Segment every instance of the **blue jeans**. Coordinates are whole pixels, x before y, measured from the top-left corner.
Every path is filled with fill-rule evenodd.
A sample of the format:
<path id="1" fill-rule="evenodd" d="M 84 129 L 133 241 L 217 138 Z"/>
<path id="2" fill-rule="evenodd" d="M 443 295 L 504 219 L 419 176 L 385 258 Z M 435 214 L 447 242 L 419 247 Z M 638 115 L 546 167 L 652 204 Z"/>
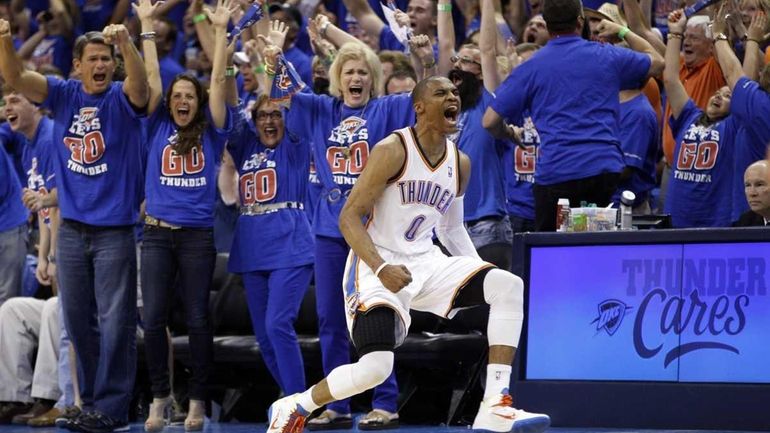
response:
<path id="1" fill-rule="evenodd" d="M 316 236 L 315 248 L 315 277 L 317 312 L 319 320 L 319 337 L 322 353 L 323 372 L 327 375 L 336 367 L 350 363 L 349 333 L 347 327 L 342 286 L 343 275 L 349 248 L 344 239 L 320 236 Z M 398 386 L 396 381 L 395 368 L 387 380 L 374 389 L 372 407 L 393 413 L 397 412 Z M 330 403 L 327 408 L 343 414 L 350 413 L 349 399 Z"/>
<path id="2" fill-rule="evenodd" d="M 173 305 L 176 282 L 183 301 L 188 332 L 192 364 L 189 392 L 190 399 L 206 401 L 207 395 L 207 384 L 213 362 L 213 340 L 208 307 L 216 256 L 213 229 L 186 229 L 172 230 L 168 228 L 145 226 L 141 251 L 141 285 L 144 313 L 143 318 L 146 355 L 153 396 L 159 398 L 167 397 L 170 393 L 170 385 L 168 363 L 168 342 L 166 333 L 167 319 Z"/>
<path id="3" fill-rule="evenodd" d="M 75 405 L 75 395 L 71 372 L 70 355 L 70 339 L 64 324 L 64 320 L 61 301 L 59 303 L 59 313 L 58 317 L 60 333 L 58 367 L 58 381 L 59 387 L 62 393 L 55 406 L 60 409 Z"/>
<path id="4" fill-rule="evenodd" d="M 26 223 L 17 227 L 1 232 L 0 233 L 0 305 L 9 298 L 19 296 L 22 288 L 22 275 L 25 269 L 25 262 L 28 236 Z"/>
<path id="5" fill-rule="evenodd" d="M 304 296 L 309 285 L 312 274 L 312 265 L 245 273 L 243 278 L 249 310 L 255 335 L 266 366 L 286 396 L 306 390 L 303 360 L 294 326 Z"/>
<path id="6" fill-rule="evenodd" d="M 97 227 L 65 219 L 60 228 L 56 254 L 58 263 L 57 270 L 61 303 L 66 327 L 76 351 L 81 398 L 86 411 L 94 409 L 121 421 L 128 421 L 128 409 L 134 384 L 136 365 L 136 294 L 137 290 L 135 240 L 132 227 Z"/>
<path id="7" fill-rule="evenodd" d="M 469 235 L 477 252 L 482 259 L 497 266 L 502 269 L 509 270 L 511 266 L 511 247 L 513 240 L 513 235 L 507 215 L 502 217 L 488 217 L 473 221 L 467 221 L 465 224 Z"/>

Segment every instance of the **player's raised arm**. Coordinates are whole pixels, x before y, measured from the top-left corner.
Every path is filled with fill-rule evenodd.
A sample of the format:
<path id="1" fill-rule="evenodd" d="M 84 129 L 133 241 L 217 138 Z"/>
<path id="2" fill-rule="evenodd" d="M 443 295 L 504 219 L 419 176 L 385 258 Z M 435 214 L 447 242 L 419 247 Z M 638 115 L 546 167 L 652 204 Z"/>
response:
<path id="1" fill-rule="evenodd" d="M 400 172 L 405 161 L 405 151 L 397 136 L 392 134 L 376 145 L 369 157 L 366 167 L 357 181 L 340 215 L 339 224 L 341 233 L 356 255 L 364 261 L 380 279 L 385 287 L 393 292 L 397 292 L 411 282 L 411 275 L 404 265 L 388 265 L 378 253 L 362 221 L 364 217 L 370 216 L 376 200 L 382 195 L 389 181 Z"/>
<path id="2" fill-rule="evenodd" d="M 6 83 L 22 94 L 31 101 L 37 103 L 41 103 L 47 98 L 48 92 L 48 87 L 46 78 L 42 75 L 34 71 L 26 70 L 18 56 L 13 46 L 12 36 L 10 24 L 6 19 L 0 19 L 0 74 Z"/>

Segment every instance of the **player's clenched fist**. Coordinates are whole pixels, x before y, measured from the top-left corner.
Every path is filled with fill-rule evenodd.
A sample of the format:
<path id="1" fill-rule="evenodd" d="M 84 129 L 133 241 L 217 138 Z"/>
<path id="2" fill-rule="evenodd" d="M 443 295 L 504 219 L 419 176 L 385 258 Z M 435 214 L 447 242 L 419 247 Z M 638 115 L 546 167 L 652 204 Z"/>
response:
<path id="1" fill-rule="evenodd" d="M 379 272 L 379 279 L 387 289 L 394 293 L 396 293 L 412 282 L 411 272 L 403 265 L 387 265 Z"/>

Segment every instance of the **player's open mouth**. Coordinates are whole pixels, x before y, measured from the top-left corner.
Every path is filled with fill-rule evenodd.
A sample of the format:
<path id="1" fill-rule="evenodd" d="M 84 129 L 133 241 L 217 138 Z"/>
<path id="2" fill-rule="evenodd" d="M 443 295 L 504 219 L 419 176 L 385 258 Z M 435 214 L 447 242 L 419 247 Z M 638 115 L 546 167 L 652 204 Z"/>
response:
<path id="1" fill-rule="evenodd" d="M 93 77 L 94 81 L 98 83 L 101 83 L 105 81 L 106 79 L 106 74 L 94 74 Z"/>
<path id="2" fill-rule="evenodd" d="M 452 105 L 445 109 L 444 114 L 445 119 L 451 124 L 453 125 L 457 123 L 457 119 L 459 112 L 459 107 L 455 105 Z"/>

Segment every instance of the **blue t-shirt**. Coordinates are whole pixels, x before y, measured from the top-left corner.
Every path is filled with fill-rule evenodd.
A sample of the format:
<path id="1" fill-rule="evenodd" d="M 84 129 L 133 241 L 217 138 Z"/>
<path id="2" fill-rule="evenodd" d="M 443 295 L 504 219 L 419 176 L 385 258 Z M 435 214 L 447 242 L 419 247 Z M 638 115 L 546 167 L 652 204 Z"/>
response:
<path id="1" fill-rule="evenodd" d="M 763 90 L 756 81 L 750 80 L 746 77 L 742 77 L 736 84 L 733 90 L 730 108 L 731 115 L 735 118 L 739 127 L 735 142 L 734 159 L 734 168 L 732 200 L 733 204 L 731 216 L 732 221 L 737 221 L 743 213 L 749 210 L 749 206 L 745 196 L 744 179 L 745 170 L 754 162 L 764 158 L 767 145 L 770 141 L 770 94 Z"/>
<path id="2" fill-rule="evenodd" d="M 655 187 L 656 159 L 658 146 L 659 128 L 656 113 L 644 94 L 640 94 L 630 100 L 620 104 L 620 125 L 619 138 L 625 166 L 632 167 L 632 173 L 630 178 L 621 182 L 617 191 L 613 196 L 612 201 L 617 204 L 620 200 L 620 194 L 626 190 L 631 191 L 637 196 L 633 206 L 638 206 L 648 199 L 649 191 Z"/>
<path id="3" fill-rule="evenodd" d="M 733 171 L 733 152 L 736 129 L 735 119 L 732 115 L 706 127 L 696 123 L 703 113 L 690 99 L 677 119 L 670 117 L 670 123 L 675 140 L 674 159 L 664 210 L 672 215 L 672 224 L 675 228 L 694 227 L 726 227 L 731 225 L 731 183 Z"/>
<path id="4" fill-rule="evenodd" d="M 10 128 L 10 123 L 5 122 L 0 125 L 0 146 L 8 155 L 11 159 L 14 169 L 20 182 L 24 184 L 26 177 L 25 172 L 23 168 L 22 161 L 23 143 L 25 140 L 22 134 L 15 132 Z"/>
<path id="5" fill-rule="evenodd" d="M 531 118 L 527 115 L 522 122 L 516 122 L 522 125 L 522 147 L 517 145 L 507 147 L 505 156 L 507 187 L 507 211 L 509 215 L 534 221 L 535 216 L 533 188 L 538 148 L 540 143 L 539 135 Z"/>
<path id="6" fill-rule="evenodd" d="M 278 145 L 272 150 L 259 141 L 256 131 L 241 119 L 241 123 L 230 137 L 227 147 L 239 172 L 239 189 L 241 205 L 264 204 L 287 202 L 305 203 L 310 161 L 310 150 L 309 141 L 287 133 Z M 310 224 L 304 210 L 286 208 L 275 212 L 258 215 L 240 215 L 237 222 L 235 235 L 229 257 L 228 270 L 235 273 L 240 273 L 296 267 L 311 264 L 314 260 L 314 248 Z"/>
<path id="7" fill-rule="evenodd" d="M 352 108 L 345 106 L 341 100 L 325 95 L 316 95 L 308 93 L 300 93 L 293 96 L 291 108 L 287 111 L 286 124 L 288 129 L 313 143 L 313 148 L 316 172 L 323 187 L 313 218 L 313 228 L 316 235 L 341 238 L 342 236 L 338 228 L 338 218 L 347 196 L 364 168 L 371 149 L 375 144 L 397 129 L 414 124 L 414 112 L 410 94 L 393 95 L 371 99 L 364 107 Z"/>
<path id="8" fill-rule="evenodd" d="M 541 143 L 535 179 L 538 184 L 549 185 L 623 170 L 623 160 L 618 138 L 619 101 L 618 92 L 625 89 L 640 88 L 647 75 L 651 61 L 649 56 L 613 46 L 586 41 L 578 36 L 563 36 L 552 39 L 528 61 L 517 67 L 498 89 L 490 108 L 506 119 L 519 119 L 528 109 L 541 138 Z"/>
<path id="9" fill-rule="evenodd" d="M 318 177 L 313 156 L 312 144 L 311 147 L 310 166 L 308 178 L 308 187 L 305 202 L 305 211 L 312 226 L 314 220 L 312 219 L 323 191 L 323 186 Z"/>
<path id="10" fill-rule="evenodd" d="M 57 178 L 58 201 L 62 217 L 97 226 L 114 226 L 133 225 L 137 220 L 142 191 L 141 149 L 144 137 L 140 114 L 135 111 L 122 89 L 123 82 L 113 82 L 105 92 L 95 95 L 86 94 L 82 89 L 82 83 L 77 80 L 61 80 L 48 76 L 48 95 L 43 105 L 54 114 L 53 146 L 55 150 L 51 158 Z"/>
<path id="11" fill-rule="evenodd" d="M 225 127 L 221 129 L 214 127 L 208 105 L 204 108 L 208 125 L 202 136 L 202 146 L 194 147 L 187 155 L 178 155 L 173 148 L 177 141 L 177 128 L 166 104 L 161 102 L 149 119 L 147 147 L 148 157 L 145 183 L 146 209 L 147 214 L 167 222 L 185 227 L 209 228 L 214 226 L 214 211 L 217 189 L 217 175 L 228 134 L 232 126 L 232 118 L 237 115 L 230 107 L 226 109 Z"/>
<path id="12" fill-rule="evenodd" d="M 459 149 L 469 157 L 471 162 L 471 176 L 464 195 L 464 221 L 472 221 L 491 216 L 503 216 L 507 213 L 505 207 L 506 199 L 504 167 L 504 153 L 508 144 L 501 140 L 497 140 L 483 128 L 481 120 L 489 104 L 493 100 L 493 96 L 482 88 L 482 95 L 476 105 L 462 112 L 458 120 L 458 132 L 448 138 L 456 143 Z"/>
<path id="13" fill-rule="evenodd" d="M 54 169 L 50 158 L 52 154 L 53 143 L 52 142 L 54 123 L 49 117 L 42 117 L 36 130 L 35 135 L 31 141 L 24 138 L 25 143 L 22 155 L 22 162 L 26 177 L 26 188 L 34 191 L 38 191 L 42 194 L 47 194 L 56 187 Z M 39 212 L 47 225 L 50 222 L 48 209 L 44 209 Z"/>
<path id="14" fill-rule="evenodd" d="M 4 150 L 0 148 L 0 232 L 8 231 L 27 222 L 28 212 L 23 204 L 21 190 L 21 184 L 18 178 L 15 174 L 15 169 L 10 157 Z"/>

